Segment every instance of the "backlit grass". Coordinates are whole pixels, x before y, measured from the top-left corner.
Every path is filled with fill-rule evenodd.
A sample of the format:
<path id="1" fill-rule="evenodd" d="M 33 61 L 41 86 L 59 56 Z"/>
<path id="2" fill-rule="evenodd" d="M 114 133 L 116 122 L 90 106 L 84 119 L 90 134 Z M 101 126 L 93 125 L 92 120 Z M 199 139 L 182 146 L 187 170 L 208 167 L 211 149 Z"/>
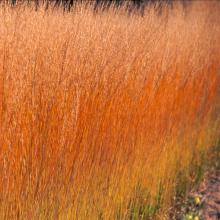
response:
<path id="1" fill-rule="evenodd" d="M 172 9 L 165 6 L 160 14 L 151 4 L 142 17 L 137 13 L 128 14 L 124 8 L 93 12 L 91 6 L 79 5 L 67 14 L 61 9 L 50 8 L 45 11 L 43 5 L 37 10 L 31 6 L 19 5 L 11 7 L 6 4 L 0 6 L 0 166 L 0 219 L 78 219 L 82 220 L 111 219 L 169 219 L 168 211 L 176 195 L 187 191 L 187 184 L 193 184 L 197 177 L 199 166 L 209 160 L 209 155 L 219 136 L 220 32 L 220 4 L 216 1 L 196 1 L 184 9 L 177 1 Z"/>

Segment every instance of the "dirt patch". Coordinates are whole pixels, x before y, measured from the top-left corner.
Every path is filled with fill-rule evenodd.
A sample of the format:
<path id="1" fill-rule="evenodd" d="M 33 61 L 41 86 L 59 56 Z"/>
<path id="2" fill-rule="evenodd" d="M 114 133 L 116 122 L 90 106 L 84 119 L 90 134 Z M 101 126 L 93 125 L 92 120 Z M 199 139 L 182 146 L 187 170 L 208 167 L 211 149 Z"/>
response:
<path id="1" fill-rule="evenodd" d="M 203 180 L 194 190 L 190 192 L 186 198 L 179 198 L 176 202 L 175 207 L 171 210 L 171 214 L 170 219 L 175 220 L 220 220 L 220 154 L 218 153 L 219 158 L 213 158 L 214 162 L 213 166 L 209 169 L 208 169 L 204 176 Z"/>
<path id="2" fill-rule="evenodd" d="M 220 169 L 219 169 L 215 172 L 210 174 L 206 180 L 204 182 L 199 188 L 198 192 L 201 197 L 203 202 L 201 203 L 202 217 L 206 220 L 220 220 Z"/>

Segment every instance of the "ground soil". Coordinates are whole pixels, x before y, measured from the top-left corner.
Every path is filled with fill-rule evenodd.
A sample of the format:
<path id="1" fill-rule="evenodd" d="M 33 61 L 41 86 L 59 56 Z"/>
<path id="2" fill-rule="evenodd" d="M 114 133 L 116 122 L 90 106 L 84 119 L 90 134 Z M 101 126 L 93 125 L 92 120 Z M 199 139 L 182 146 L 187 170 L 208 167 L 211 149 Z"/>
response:
<path id="1" fill-rule="evenodd" d="M 175 220 L 192 220 L 196 219 L 203 220 L 220 220 L 220 153 L 219 156 L 214 164 L 215 164 L 212 168 L 207 170 L 202 181 L 200 183 L 193 191 L 191 191 L 185 199 L 183 198 L 176 201 L 176 206 L 171 210 L 171 214 L 170 219 Z M 199 204 L 195 204 L 195 198 L 199 198 L 200 201 Z"/>
<path id="2" fill-rule="evenodd" d="M 199 197 L 200 195 L 201 197 L 201 208 L 202 218 L 206 220 L 220 220 L 220 169 L 217 170 L 208 175 L 204 182 L 201 184 L 198 190 Z"/>

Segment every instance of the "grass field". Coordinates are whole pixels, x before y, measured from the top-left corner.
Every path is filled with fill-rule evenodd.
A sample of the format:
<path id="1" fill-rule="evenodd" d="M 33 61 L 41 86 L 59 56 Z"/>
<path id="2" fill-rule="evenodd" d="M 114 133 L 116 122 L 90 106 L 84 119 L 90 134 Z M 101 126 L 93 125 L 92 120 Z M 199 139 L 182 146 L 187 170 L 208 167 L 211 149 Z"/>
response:
<path id="1" fill-rule="evenodd" d="M 212 150 L 220 136 L 220 89 L 220 3 L 216 1 L 195 1 L 184 8 L 177 1 L 172 8 L 165 5 L 159 13 L 155 4 L 145 9 L 145 13 L 141 16 L 138 12 L 128 13 L 122 8 L 94 12 L 91 5 L 78 5 L 68 13 L 60 9 L 49 8 L 45 11 L 43 5 L 38 8 L 21 4 L 12 7 L 6 4 L 0 4 L 0 219 L 12 220 L 17 219 L 49 219 L 109 220 L 169 219 L 169 209 L 175 202 L 175 197 L 183 195 L 198 181 L 202 174 L 202 168 L 211 158 Z"/>

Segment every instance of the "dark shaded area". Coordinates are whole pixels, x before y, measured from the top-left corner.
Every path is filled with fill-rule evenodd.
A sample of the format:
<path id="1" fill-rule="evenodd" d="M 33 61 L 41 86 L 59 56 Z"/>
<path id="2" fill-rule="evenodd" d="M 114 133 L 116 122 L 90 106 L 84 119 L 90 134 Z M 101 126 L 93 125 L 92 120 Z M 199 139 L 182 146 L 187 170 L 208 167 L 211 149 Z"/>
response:
<path id="1" fill-rule="evenodd" d="M 128 8 L 129 11 L 134 10 L 139 10 L 143 12 L 145 7 L 152 4 L 157 4 L 157 8 L 160 9 L 163 7 L 161 6 L 165 4 L 171 7 L 175 1 L 176 0 L 93 0 L 94 2 L 94 9 L 95 11 L 101 9 L 101 10 L 105 10 L 112 6 L 117 8 L 125 4 L 129 5 Z M 71 9 L 77 3 L 81 3 L 86 1 L 89 2 L 86 0 L 27 0 L 28 3 L 35 2 L 36 8 L 40 5 L 38 4 L 44 2 L 47 6 L 50 4 L 54 5 L 54 7 L 62 7 L 67 11 Z M 21 0 L 8 0 L 7 2 L 12 3 L 10 4 L 14 5 L 18 2 L 21 2 Z M 184 7 L 187 3 L 187 0 L 180 0 Z"/>

